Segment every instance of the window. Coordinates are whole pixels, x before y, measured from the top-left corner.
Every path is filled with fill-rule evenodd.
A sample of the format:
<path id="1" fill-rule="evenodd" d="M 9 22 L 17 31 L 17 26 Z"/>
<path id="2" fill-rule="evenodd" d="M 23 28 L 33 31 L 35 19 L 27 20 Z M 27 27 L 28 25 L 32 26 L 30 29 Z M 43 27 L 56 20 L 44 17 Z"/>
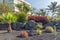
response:
<path id="1" fill-rule="evenodd" d="M 13 3 L 13 0 L 5 0 L 5 3 Z"/>

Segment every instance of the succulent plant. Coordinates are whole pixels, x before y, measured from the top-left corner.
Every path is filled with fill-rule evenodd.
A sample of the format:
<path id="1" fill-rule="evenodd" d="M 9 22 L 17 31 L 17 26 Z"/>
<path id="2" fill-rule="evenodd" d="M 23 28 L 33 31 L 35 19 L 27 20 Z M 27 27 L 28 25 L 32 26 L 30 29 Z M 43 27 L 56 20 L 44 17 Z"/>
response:
<path id="1" fill-rule="evenodd" d="M 50 33 L 54 32 L 54 31 L 53 27 L 49 26 L 47 26 L 45 30 L 45 31 Z"/>
<path id="2" fill-rule="evenodd" d="M 23 37 L 28 37 L 28 32 L 26 31 L 20 31 L 19 34 L 20 35 Z"/>

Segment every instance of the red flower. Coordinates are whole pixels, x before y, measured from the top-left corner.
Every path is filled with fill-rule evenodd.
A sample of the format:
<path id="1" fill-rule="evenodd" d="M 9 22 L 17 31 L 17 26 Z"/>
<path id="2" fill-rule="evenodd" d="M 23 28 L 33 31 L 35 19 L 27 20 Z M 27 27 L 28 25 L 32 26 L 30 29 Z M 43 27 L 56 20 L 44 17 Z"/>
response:
<path id="1" fill-rule="evenodd" d="M 40 21 L 47 22 L 48 22 L 48 19 L 46 17 L 42 16 L 29 16 L 28 20 L 29 18 L 29 20 L 33 20 L 37 22 L 42 22 Z"/>

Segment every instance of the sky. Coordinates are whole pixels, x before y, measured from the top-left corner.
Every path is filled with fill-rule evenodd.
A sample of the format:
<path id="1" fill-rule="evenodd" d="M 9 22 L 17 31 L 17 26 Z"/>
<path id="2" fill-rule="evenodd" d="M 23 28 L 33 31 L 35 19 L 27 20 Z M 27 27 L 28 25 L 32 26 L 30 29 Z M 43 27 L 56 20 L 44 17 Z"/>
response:
<path id="1" fill-rule="evenodd" d="M 27 1 L 29 3 L 30 3 L 31 6 L 38 9 L 42 9 L 48 7 L 46 6 L 50 5 L 50 3 L 54 1 L 58 2 L 58 4 L 60 4 L 60 0 L 24 0 Z"/>

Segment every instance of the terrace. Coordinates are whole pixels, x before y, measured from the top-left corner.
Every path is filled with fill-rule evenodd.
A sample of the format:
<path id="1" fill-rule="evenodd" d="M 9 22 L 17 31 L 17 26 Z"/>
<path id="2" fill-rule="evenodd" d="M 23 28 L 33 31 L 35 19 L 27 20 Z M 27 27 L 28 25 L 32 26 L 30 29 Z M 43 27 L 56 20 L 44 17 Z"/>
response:
<path id="1" fill-rule="evenodd" d="M 60 40 L 60 4 L 58 4 L 58 2 L 53 1 L 55 2 L 51 2 L 51 4 L 47 5 L 47 8 L 43 9 L 45 8 L 41 9 L 39 9 L 39 10 L 35 8 L 31 7 L 33 6 L 31 5 L 27 2 L 23 0 L 22 1 L 20 0 L 1 0 L 0 3 L 0 40 Z M 34 2 L 33 3 L 34 5 Z"/>

